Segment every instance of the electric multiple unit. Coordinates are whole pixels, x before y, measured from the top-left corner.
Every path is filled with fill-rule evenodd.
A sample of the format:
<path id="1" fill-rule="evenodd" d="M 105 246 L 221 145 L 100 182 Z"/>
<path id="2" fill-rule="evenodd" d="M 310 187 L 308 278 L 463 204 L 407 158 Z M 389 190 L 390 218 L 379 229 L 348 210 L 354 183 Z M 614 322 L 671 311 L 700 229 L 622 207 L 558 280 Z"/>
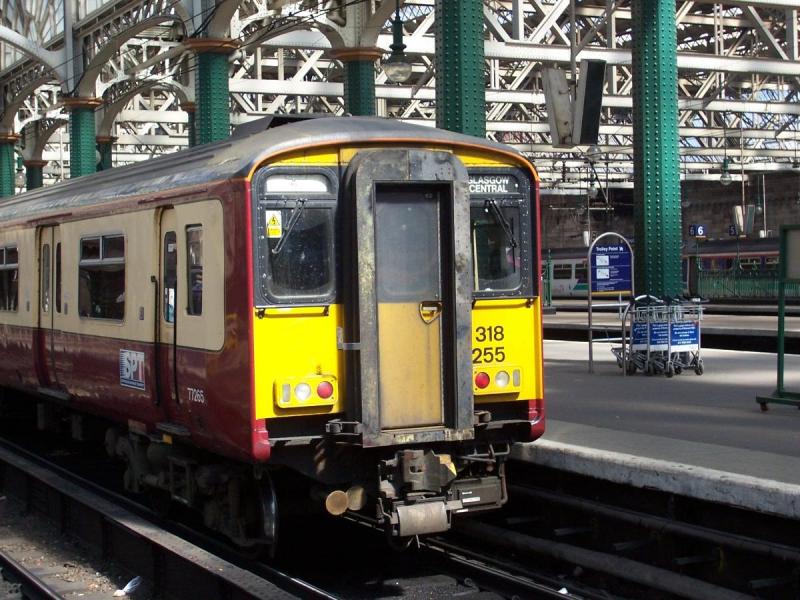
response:
<path id="1" fill-rule="evenodd" d="M 495 508 L 506 502 L 504 464 L 511 442 L 537 439 L 544 427 L 542 370 L 538 182 L 534 168 L 516 152 L 493 142 L 382 119 L 320 118 L 269 129 L 251 127 L 225 141 L 27 193 L 0 204 L 0 385 L 28 392 L 29 401 L 38 403 L 40 427 L 68 420 L 74 435 L 87 435 L 89 418 L 106 422 L 106 449 L 128 463 L 125 484 L 130 491 L 168 498 L 202 510 L 206 524 L 241 544 L 272 543 L 275 536 L 277 500 L 297 487 L 283 482 L 300 474 L 330 513 L 358 512 L 400 537 L 446 530 L 454 515 Z"/>

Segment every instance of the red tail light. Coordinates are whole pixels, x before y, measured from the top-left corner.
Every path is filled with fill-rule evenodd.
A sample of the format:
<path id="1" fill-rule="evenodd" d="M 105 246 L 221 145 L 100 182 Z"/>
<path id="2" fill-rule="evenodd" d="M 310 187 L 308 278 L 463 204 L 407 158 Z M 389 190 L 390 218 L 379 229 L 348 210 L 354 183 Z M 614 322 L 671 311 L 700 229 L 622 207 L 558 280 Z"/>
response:
<path id="1" fill-rule="evenodd" d="M 333 393 L 333 388 L 332 384 L 326 381 L 323 381 L 318 384 L 317 391 L 318 396 L 323 399 L 327 399 L 331 397 Z"/>
<path id="2" fill-rule="evenodd" d="M 479 389 L 483 389 L 487 387 L 491 381 L 489 375 L 484 372 L 479 372 L 475 377 L 475 384 Z"/>

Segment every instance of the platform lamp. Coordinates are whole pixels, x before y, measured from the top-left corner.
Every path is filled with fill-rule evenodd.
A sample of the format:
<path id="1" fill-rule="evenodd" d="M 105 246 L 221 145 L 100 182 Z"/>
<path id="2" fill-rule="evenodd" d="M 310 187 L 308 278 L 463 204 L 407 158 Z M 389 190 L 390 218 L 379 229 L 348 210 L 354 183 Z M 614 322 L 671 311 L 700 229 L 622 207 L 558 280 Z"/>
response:
<path id="1" fill-rule="evenodd" d="M 404 51 L 406 46 L 403 42 L 403 22 L 400 16 L 400 0 L 396 0 L 396 5 L 395 16 L 392 22 L 392 26 L 393 42 L 390 46 L 391 50 L 391 54 L 388 60 L 383 63 L 383 70 L 389 80 L 394 83 L 404 83 L 409 79 L 412 73 L 412 65 L 408 61 Z"/>
<path id="2" fill-rule="evenodd" d="M 721 168 L 720 180 L 721 185 L 726 186 L 731 183 L 732 179 L 729 169 L 730 164 L 727 155 L 727 131 L 725 123 L 723 119 L 723 142 L 724 156 Z"/>

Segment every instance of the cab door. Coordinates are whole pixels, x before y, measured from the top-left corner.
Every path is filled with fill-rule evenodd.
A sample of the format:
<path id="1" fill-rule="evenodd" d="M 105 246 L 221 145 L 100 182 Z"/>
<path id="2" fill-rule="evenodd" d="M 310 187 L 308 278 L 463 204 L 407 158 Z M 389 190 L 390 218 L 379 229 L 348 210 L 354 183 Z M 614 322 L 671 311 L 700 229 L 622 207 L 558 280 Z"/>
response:
<path id="1" fill-rule="evenodd" d="M 158 399 L 168 407 L 174 407 L 177 401 L 176 380 L 175 376 L 177 343 L 177 325 L 178 260 L 177 220 L 174 209 L 163 209 L 160 220 L 160 245 L 159 256 L 161 288 L 157 319 L 158 325 L 158 339 L 156 348 Z"/>
<path id="2" fill-rule="evenodd" d="M 346 183 L 354 197 L 357 276 L 352 283 L 357 289 L 357 330 L 360 338 L 358 389 L 362 443 L 367 446 L 374 446 L 470 438 L 474 436 L 471 373 L 471 308 L 473 284 L 471 271 L 470 214 L 467 172 L 460 160 L 450 153 L 411 148 L 361 151 L 351 163 Z"/>
<path id="3" fill-rule="evenodd" d="M 60 325 L 58 317 L 62 313 L 61 290 L 61 240 L 59 228 L 55 225 L 39 229 L 38 257 L 39 275 L 38 314 L 39 318 L 37 364 L 40 385 L 46 389 L 55 390 L 59 388 L 57 368 L 56 336 Z"/>

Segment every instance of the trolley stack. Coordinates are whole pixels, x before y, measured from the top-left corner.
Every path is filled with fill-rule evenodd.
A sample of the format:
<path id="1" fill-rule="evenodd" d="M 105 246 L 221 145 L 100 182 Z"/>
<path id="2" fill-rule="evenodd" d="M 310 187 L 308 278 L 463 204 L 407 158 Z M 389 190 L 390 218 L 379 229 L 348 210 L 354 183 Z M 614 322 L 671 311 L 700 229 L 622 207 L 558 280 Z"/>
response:
<path id="1" fill-rule="evenodd" d="M 702 375 L 704 371 L 701 349 L 701 327 L 703 308 L 699 302 L 673 300 L 668 302 L 648 296 L 642 296 L 636 298 L 627 308 L 623 317 L 622 347 L 612 348 L 618 365 L 627 374 L 631 375 L 639 371 L 649 375 L 663 374 L 669 378 L 686 370 L 693 369 L 697 375 Z"/>

